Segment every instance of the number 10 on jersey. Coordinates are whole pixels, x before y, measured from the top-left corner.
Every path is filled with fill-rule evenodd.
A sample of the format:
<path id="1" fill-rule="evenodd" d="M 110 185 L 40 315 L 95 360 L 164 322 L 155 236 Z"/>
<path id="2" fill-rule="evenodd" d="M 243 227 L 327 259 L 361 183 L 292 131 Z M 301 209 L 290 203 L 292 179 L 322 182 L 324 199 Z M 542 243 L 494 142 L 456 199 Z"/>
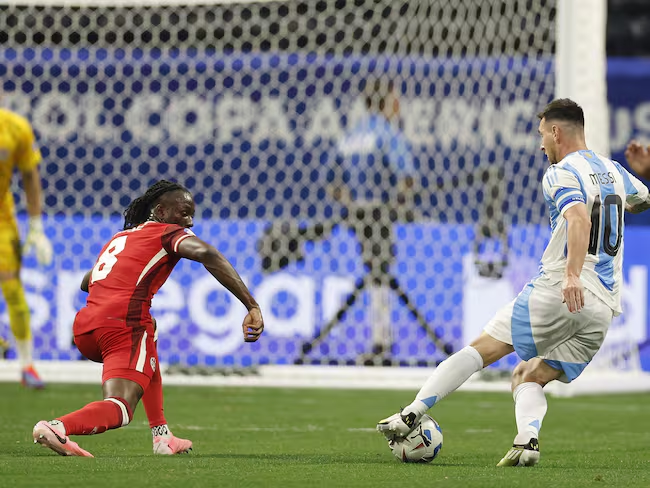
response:
<path id="1" fill-rule="evenodd" d="M 623 205 L 620 196 L 616 194 L 610 194 L 606 196 L 601 204 L 600 194 L 596 196 L 591 212 L 591 227 L 588 253 L 594 255 L 599 255 L 599 245 L 606 254 L 610 256 L 616 256 L 621 245 L 623 218 Z M 611 243 L 613 223 L 616 228 L 616 239 L 615 243 Z"/>

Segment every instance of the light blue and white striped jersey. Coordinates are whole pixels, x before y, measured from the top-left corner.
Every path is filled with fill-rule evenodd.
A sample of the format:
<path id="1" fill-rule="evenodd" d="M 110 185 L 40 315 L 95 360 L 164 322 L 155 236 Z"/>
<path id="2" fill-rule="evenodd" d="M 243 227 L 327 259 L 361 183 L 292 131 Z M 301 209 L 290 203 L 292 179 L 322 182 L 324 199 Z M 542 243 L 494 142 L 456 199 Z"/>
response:
<path id="1" fill-rule="evenodd" d="M 633 206 L 645 201 L 648 196 L 648 188 L 618 163 L 588 150 L 582 150 L 569 154 L 559 162 L 549 167 L 543 178 L 543 191 L 550 213 L 552 236 L 542 258 L 541 271 L 550 277 L 562 280 L 565 273 L 567 249 L 567 223 L 563 215 L 569 208 L 579 203 L 585 203 L 591 219 L 591 228 L 588 252 L 581 275 L 583 285 L 607 304 L 618 316 L 622 311 L 621 304 L 624 216 L 625 202 Z"/>

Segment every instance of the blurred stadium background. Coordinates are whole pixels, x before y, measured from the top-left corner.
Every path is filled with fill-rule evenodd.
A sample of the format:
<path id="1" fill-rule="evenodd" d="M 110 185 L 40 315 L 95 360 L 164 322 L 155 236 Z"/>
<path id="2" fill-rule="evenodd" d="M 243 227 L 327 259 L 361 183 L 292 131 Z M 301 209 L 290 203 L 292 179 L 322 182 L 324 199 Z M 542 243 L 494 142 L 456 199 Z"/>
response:
<path id="1" fill-rule="evenodd" d="M 362 1 L 242 1 L 186 2 L 139 0 L 20 1 L 0 6 L 0 81 L 2 104 L 30 118 L 41 148 L 47 233 L 54 243 L 56 258 L 52 268 L 42 270 L 28 255 L 23 275 L 29 293 L 37 358 L 67 362 L 79 359 L 70 339 L 74 313 L 85 301 L 77 285 L 109 237 L 120 228 L 123 208 L 158 178 L 174 179 L 193 191 L 197 205 L 196 233 L 224 253 L 246 280 L 265 312 L 266 334 L 257 344 L 243 344 L 239 336 L 243 308 L 197 265 L 182 262 L 154 301 L 153 310 L 162 331 L 158 346 L 162 362 L 186 368 L 221 368 L 292 364 L 433 366 L 476 334 L 499 306 L 511 299 L 534 273 L 550 232 L 539 180 L 548 164 L 538 149 L 535 114 L 556 95 L 574 97 L 585 106 L 593 145 L 625 164 L 622 152 L 630 138 L 650 139 L 650 11 L 642 0 L 579 1 L 555 5 L 555 0 Z M 365 232 L 331 190 L 338 181 L 330 176 L 341 156 L 341 141 L 364 115 L 368 85 L 391 80 L 400 105 L 399 125 L 415 170 L 408 193 L 388 202 L 390 233 Z M 644 348 L 648 335 L 648 215 L 627 218 L 625 257 L 625 314 L 614 324 L 601 362 L 605 368 L 650 369 L 650 358 Z M 400 290 L 378 277 L 363 261 L 385 261 Z M 10 336 L 4 305 L 0 305 L 0 334 Z M 361 290 L 345 315 L 338 313 L 357 287 Z M 496 369 L 510 370 L 517 358 L 503 359 Z M 388 254 L 365 253 L 388 242 Z M 409 307 L 399 298 L 400 291 L 409 297 Z M 392 371 L 372 373 L 388 378 Z M 16 199 L 23 198 L 16 181 Z"/>

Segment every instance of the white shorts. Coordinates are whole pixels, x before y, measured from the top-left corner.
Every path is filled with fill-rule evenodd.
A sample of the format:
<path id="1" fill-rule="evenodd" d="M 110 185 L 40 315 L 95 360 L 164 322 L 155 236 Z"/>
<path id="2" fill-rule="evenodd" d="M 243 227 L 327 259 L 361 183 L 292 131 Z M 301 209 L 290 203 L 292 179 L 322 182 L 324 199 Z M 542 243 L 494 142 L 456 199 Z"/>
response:
<path id="1" fill-rule="evenodd" d="M 569 382 L 577 378 L 592 359 L 602 344 L 613 317 L 613 310 L 588 290 L 584 290 L 585 306 L 579 313 L 573 314 L 569 312 L 566 304 L 562 303 L 561 282 L 552 282 L 543 275 L 527 284 L 517 297 L 510 303 L 499 310 L 486 326 L 484 331 L 497 340 L 513 345 L 519 357 L 526 361 L 536 357 L 542 357 L 551 367 L 564 371 L 560 381 Z"/>

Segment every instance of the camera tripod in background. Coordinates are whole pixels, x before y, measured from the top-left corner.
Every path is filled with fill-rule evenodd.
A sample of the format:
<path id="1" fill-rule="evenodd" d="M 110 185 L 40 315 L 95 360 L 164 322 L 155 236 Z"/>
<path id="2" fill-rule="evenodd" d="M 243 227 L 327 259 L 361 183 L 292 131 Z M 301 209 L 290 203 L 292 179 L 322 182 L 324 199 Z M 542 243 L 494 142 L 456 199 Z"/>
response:
<path id="1" fill-rule="evenodd" d="M 453 345 L 448 343 L 433 330 L 400 284 L 399 280 L 390 270 L 395 254 L 392 226 L 397 219 L 397 212 L 384 205 L 361 204 L 352 206 L 344 211 L 341 219 L 309 227 L 301 227 L 294 224 L 282 223 L 274 229 L 272 225 L 266 229 L 263 239 L 258 244 L 258 251 L 262 251 L 262 268 L 267 271 L 274 271 L 286 267 L 290 262 L 303 259 L 301 251 L 302 245 L 305 241 L 322 239 L 328 236 L 335 225 L 346 225 L 354 231 L 359 241 L 365 270 L 365 274 L 356 281 L 354 289 L 334 316 L 311 340 L 303 344 L 300 356 L 294 361 L 297 365 L 311 362 L 308 357 L 315 349 L 345 317 L 365 290 L 370 293 L 370 318 L 372 330 L 372 344 L 370 352 L 356 357 L 355 364 L 372 365 L 391 365 L 395 362 L 390 355 L 393 344 L 393 325 L 391 319 L 390 296 L 393 292 L 408 310 L 438 349 L 448 356 L 453 353 Z M 330 364 L 339 362 L 331 359 Z"/>

